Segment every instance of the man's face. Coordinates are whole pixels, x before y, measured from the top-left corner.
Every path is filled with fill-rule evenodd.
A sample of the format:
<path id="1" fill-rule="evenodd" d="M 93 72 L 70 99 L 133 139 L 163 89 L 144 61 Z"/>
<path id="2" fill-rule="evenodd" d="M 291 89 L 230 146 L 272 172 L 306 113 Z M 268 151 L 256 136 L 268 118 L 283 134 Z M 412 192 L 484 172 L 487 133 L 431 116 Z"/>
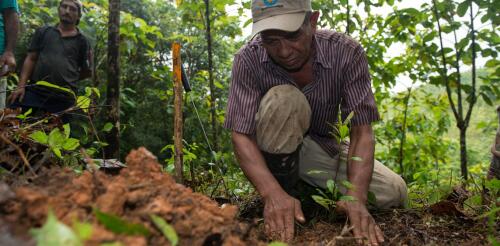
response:
<path id="1" fill-rule="evenodd" d="M 78 22 L 79 18 L 78 8 L 77 4 L 71 1 L 62 1 L 58 9 L 60 21 L 63 23 L 68 24 L 75 24 Z"/>
<path id="2" fill-rule="evenodd" d="M 312 54 L 312 48 L 311 44 L 313 39 L 313 35 L 315 31 L 317 17 L 317 13 L 313 13 L 309 22 L 307 22 L 294 32 L 288 32 L 277 30 L 262 31 L 261 35 L 263 46 L 271 58 L 280 66 L 289 71 L 295 71 L 300 70 L 309 59 Z"/>

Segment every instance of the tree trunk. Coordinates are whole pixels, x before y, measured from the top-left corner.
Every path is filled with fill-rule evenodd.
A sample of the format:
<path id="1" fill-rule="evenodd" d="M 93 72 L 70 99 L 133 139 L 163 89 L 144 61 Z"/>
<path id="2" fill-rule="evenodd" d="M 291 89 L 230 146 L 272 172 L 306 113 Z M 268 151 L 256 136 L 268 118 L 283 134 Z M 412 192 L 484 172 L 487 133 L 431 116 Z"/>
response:
<path id="1" fill-rule="evenodd" d="M 215 98 L 216 98 L 215 92 L 215 88 L 213 78 L 213 64 L 212 45 L 212 41 L 210 19 L 210 11 L 209 0 L 205 0 L 205 4 L 206 10 L 205 14 L 206 18 L 206 37 L 207 41 L 208 59 L 209 84 L 210 88 L 211 120 L 212 130 L 212 134 L 213 150 L 216 151 L 218 150 L 218 143 L 217 139 L 218 133 L 217 125 L 216 106 Z"/>
<path id="2" fill-rule="evenodd" d="M 107 116 L 107 122 L 111 122 L 114 126 L 110 132 L 106 136 L 106 141 L 109 145 L 105 147 L 105 158 L 119 158 L 119 137 L 120 121 L 119 117 L 120 107 L 119 101 L 120 87 L 120 78 L 119 55 L 119 43 L 120 41 L 119 36 L 120 14 L 120 0 L 109 0 L 109 14 L 108 37 L 108 70 L 107 75 L 108 79 L 107 92 L 106 105 L 110 107 Z"/>
<path id="3" fill-rule="evenodd" d="M 492 148 L 491 147 L 492 157 L 490 167 L 488 173 L 488 179 L 494 179 L 492 178 L 500 179 L 500 106 L 498 106 L 497 109 L 498 122 L 498 126 L 494 142 Z"/>
<path id="4" fill-rule="evenodd" d="M 460 128 L 460 152 L 461 170 L 462 178 L 465 180 L 467 180 L 468 176 L 467 161 L 467 155 L 466 136 L 466 132 L 467 128 Z"/>

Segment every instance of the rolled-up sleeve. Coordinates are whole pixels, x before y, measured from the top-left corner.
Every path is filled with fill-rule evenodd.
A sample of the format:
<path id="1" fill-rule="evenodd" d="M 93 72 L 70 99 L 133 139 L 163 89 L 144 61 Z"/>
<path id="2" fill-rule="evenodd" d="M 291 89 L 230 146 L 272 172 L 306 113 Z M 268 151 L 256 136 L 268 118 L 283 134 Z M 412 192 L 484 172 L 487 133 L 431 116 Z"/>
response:
<path id="1" fill-rule="evenodd" d="M 245 61 L 245 59 L 239 54 L 237 54 L 234 60 L 232 70 L 231 81 L 224 125 L 224 127 L 233 131 L 245 134 L 255 134 L 255 115 L 257 112 L 261 96 L 257 83 L 255 73 Z"/>
<path id="2" fill-rule="evenodd" d="M 342 112 L 342 118 L 345 119 L 352 111 L 355 114 L 349 123 L 354 126 L 359 125 L 366 125 L 379 120 L 380 118 L 371 87 L 371 81 L 369 73 L 368 63 L 366 55 L 362 47 L 360 45 L 355 49 L 353 58 L 350 63 L 346 65 L 344 81 L 346 82 L 343 87 L 341 108 Z"/>

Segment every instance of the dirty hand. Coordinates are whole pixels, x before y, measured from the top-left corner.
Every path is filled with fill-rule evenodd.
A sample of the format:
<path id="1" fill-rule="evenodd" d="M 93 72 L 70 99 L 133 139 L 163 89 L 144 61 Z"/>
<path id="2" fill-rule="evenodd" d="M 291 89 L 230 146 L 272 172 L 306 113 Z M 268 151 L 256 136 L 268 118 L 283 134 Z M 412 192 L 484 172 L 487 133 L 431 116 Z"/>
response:
<path id="1" fill-rule="evenodd" d="M 0 69 L 2 69 L 4 65 L 7 65 L 8 67 L 8 71 L 11 72 L 15 70 L 16 65 L 16 61 L 13 53 L 11 52 L 5 52 L 4 54 L 0 56 Z"/>
<path id="2" fill-rule="evenodd" d="M 349 218 L 350 224 L 353 230 L 354 237 L 359 238 L 365 238 L 368 245 L 378 245 L 384 242 L 384 238 L 383 234 L 381 230 L 367 209 L 365 204 L 358 201 L 343 201 L 338 203 L 340 210 L 345 212 Z M 362 240 L 358 240 L 359 245 L 363 243 Z"/>
<path id="3" fill-rule="evenodd" d="M 288 242 L 292 240 L 294 236 L 295 219 L 301 223 L 305 222 L 304 216 L 301 209 L 300 201 L 290 196 L 286 192 L 282 191 L 270 195 L 264 198 L 264 212 L 265 232 L 267 236 L 273 240 L 279 240 L 284 242 Z"/>
<path id="4" fill-rule="evenodd" d="M 18 98 L 20 102 L 24 100 L 23 99 L 25 94 L 25 87 L 23 86 L 18 86 L 18 88 L 14 91 L 13 91 L 9 97 L 8 101 L 12 104 L 13 103 L 14 103 Z"/>

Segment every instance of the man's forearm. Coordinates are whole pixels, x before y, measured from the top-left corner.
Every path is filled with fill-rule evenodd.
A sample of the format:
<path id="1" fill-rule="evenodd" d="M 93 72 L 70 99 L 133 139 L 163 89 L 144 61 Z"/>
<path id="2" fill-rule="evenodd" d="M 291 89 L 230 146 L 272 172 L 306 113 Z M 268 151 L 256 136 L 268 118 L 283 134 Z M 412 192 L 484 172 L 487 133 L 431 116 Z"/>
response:
<path id="1" fill-rule="evenodd" d="M 367 195 L 373 172 L 374 162 L 374 147 L 375 143 L 371 126 L 356 126 L 351 128 L 351 144 L 349 149 L 347 174 L 349 181 L 355 188 L 348 191 L 347 194 L 353 196 L 362 203 L 367 203 Z M 354 157 L 360 157 L 358 158 L 353 158 Z"/>
<path id="2" fill-rule="evenodd" d="M 247 135 L 239 133 L 233 132 L 232 137 L 235 153 L 241 167 L 245 175 L 256 188 L 260 195 L 264 197 L 278 191 L 283 191 L 280 185 L 269 170 L 261 153 L 254 139 Z"/>
<path id="3" fill-rule="evenodd" d="M 7 9 L 3 11 L 3 15 L 5 23 L 6 42 L 5 51 L 6 52 L 14 52 L 15 47 L 18 36 L 19 30 L 19 19 L 17 13 L 14 9 Z"/>
<path id="4" fill-rule="evenodd" d="M 19 81 L 18 86 L 22 87 L 25 86 L 25 85 L 32 73 L 38 56 L 36 53 L 30 52 L 27 56 L 23 64 Z"/>

